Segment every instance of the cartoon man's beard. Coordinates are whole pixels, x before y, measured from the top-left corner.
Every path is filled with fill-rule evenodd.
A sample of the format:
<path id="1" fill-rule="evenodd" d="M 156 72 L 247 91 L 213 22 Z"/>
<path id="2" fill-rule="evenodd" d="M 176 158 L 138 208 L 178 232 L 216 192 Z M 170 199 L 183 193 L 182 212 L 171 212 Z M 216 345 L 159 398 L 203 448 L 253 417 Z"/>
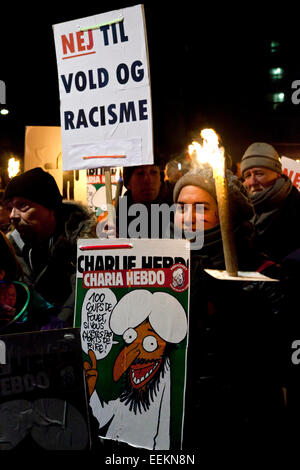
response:
<path id="1" fill-rule="evenodd" d="M 129 372 L 126 375 L 126 388 L 121 394 L 119 398 L 121 402 L 128 406 L 130 411 L 134 412 L 134 414 L 141 413 L 148 410 L 151 404 L 154 400 L 157 395 L 159 388 L 160 383 L 163 378 L 170 367 L 170 362 L 169 357 L 163 355 L 162 361 L 157 371 L 151 380 L 145 384 L 145 386 L 141 388 L 132 388 Z"/>

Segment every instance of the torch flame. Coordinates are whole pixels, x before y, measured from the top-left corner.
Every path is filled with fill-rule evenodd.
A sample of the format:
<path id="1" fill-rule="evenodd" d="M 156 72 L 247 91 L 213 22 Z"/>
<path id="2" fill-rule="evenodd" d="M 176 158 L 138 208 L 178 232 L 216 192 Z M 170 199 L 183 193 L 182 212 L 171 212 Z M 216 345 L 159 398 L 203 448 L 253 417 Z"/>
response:
<path id="1" fill-rule="evenodd" d="M 15 159 L 14 157 L 13 157 L 9 159 L 8 164 L 8 170 L 9 178 L 12 178 L 17 175 L 20 171 L 20 161 Z"/>
<path id="2" fill-rule="evenodd" d="M 197 165 L 206 164 L 210 164 L 214 171 L 214 175 L 224 175 L 225 166 L 224 149 L 219 143 L 219 138 L 216 132 L 212 129 L 203 129 L 200 134 L 202 139 L 202 143 L 194 141 L 190 144 L 188 148 L 190 156 L 194 159 L 194 164 Z"/>

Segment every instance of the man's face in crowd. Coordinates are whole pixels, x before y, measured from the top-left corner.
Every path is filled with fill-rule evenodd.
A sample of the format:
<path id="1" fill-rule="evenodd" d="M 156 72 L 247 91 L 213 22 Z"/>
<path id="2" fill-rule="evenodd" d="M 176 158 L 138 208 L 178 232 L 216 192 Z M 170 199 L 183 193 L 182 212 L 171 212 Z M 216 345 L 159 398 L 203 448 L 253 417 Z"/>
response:
<path id="1" fill-rule="evenodd" d="M 278 173 L 270 169 L 262 167 L 253 167 L 253 168 L 246 170 L 243 175 L 244 181 L 243 183 L 249 193 L 250 194 L 254 194 L 258 192 L 262 191 L 269 187 L 273 185 L 280 176 Z"/>
<path id="2" fill-rule="evenodd" d="M 10 213 L 10 219 L 13 224 L 25 242 L 44 241 L 54 232 L 55 222 L 54 211 L 47 208 L 39 204 L 21 197 L 13 197 L 6 205 Z"/>
<path id="3" fill-rule="evenodd" d="M 177 209 L 175 215 L 175 225 L 179 228 L 181 228 L 187 232 L 191 231 L 195 232 L 197 228 L 201 227 L 202 220 L 204 225 L 204 230 L 212 228 L 219 224 L 219 220 L 217 203 L 213 197 L 205 190 L 197 186 L 187 185 L 182 188 L 179 194 L 177 202 Z M 196 204 L 203 204 L 203 209 L 199 210 L 196 210 Z M 186 203 L 188 206 L 184 207 Z"/>
<path id="4" fill-rule="evenodd" d="M 134 203 L 153 202 L 158 196 L 161 184 L 160 174 L 160 170 L 158 166 L 154 165 L 144 165 L 134 169 L 127 186 L 131 192 Z"/>

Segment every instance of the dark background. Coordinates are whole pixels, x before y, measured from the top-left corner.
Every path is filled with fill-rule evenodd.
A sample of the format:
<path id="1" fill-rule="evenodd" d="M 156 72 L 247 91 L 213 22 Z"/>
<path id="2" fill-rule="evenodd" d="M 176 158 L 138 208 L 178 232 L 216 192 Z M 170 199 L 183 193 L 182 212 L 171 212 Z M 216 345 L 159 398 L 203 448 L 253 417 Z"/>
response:
<path id="1" fill-rule="evenodd" d="M 256 140 L 273 143 L 284 155 L 300 159 L 300 105 L 292 104 L 292 83 L 300 78 L 300 39 L 297 10 L 287 4 L 282 5 L 242 4 L 237 7 L 229 4 L 203 3 L 188 0 L 174 3 L 167 1 L 156 2 L 146 0 L 144 4 L 149 48 L 155 149 L 160 158 L 165 161 L 185 151 L 187 146 L 203 127 L 213 127 L 219 134 L 227 151 L 234 162 L 238 162 L 249 144 Z M 58 82 L 56 60 L 52 25 L 137 4 L 139 2 L 110 0 L 98 2 L 45 2 L 33 6 L 29 3 L 18 5 L 7 3 L 1 15 L 0 45 L 1 51 L 0 79 L 6 83 L 6 106 L 10 112 L 7 116 L 0 115 L 0 166 L 6 167 L 8 156 L 23 157 L 25 126 L 60 126 Z M 271 67 L 282 67 L 284 72 L 282 79 L 272 80 L 269 71 Z M 284 102 L 277 104 L 271 94 L 277 91 L 286 93 Z"/>

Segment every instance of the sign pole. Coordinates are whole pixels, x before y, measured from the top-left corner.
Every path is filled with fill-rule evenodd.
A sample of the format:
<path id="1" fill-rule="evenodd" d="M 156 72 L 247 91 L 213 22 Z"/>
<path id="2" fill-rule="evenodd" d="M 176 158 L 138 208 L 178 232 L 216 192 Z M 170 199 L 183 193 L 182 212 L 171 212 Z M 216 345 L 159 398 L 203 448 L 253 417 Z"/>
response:
<path id="1" fill-rule="evenodd" d="M 111 174 L 110 167 L 106 167 L 104 170 L 105 176 L 106 197 L 106 198 L 108 217 L 108 224 L 109 228 L 112 228 L 114 224 L 114 220 L 113 205 L 112 191 Z"/>

